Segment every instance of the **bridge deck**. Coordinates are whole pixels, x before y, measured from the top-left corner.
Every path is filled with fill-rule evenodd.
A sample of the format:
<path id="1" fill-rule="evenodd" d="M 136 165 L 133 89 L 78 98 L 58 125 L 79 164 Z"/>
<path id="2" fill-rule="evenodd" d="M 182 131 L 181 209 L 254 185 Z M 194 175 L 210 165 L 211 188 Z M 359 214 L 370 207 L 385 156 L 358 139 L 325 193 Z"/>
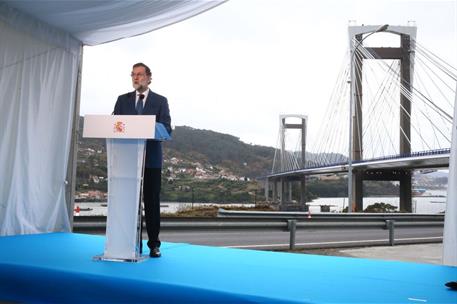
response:
<path id="1" fill-rule="evenodd" d="M 382 303 L 457 303 L 457 292 L 449 290 L 443 285 L 446 281 L 456 280 L 457 268 L 435 265 L 284 253 L 210 247 L 175 243 L 164 243 L 162 249 L 163 257 L 136 264 L 92 261 L 93 256 L 102 253 L 105 237 L 67 233 L 48 234 L 4 237 L 0 238 L 0 300 L 24 302 L 91 302 L 220 303 L 266 302 L 285 303 L 373 302 Z"/>
<path id="2" fill-rule="evenodd" d="M 355 161 L 352 165 L 353 169 L 371 170 L 382 169 L 412 169 L 435 168 L 443 168 L 449 166 L 450 149 L 444 149 L 443 150 L 433 151 L 417 152 L 407 156 L 397 155 L 359 161 Z M 320 166 L 298 169 L 290 171 L 272 173 L 262 178 L 269 177 L 267 178 L 289 177 L 287 178 L 299 177 L 305 175 L 312 175 L 338 173 L 347 172 L 349 167 L 348 162 Z"/>

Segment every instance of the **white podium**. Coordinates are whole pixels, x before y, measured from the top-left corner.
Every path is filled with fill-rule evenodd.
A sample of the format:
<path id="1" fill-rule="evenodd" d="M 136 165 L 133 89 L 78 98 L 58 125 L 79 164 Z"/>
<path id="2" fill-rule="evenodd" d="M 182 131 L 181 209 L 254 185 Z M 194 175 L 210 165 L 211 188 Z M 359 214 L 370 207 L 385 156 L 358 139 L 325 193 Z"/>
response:
<path id="1" fill-rule="evenodd" d="M 153 139 L 155 134 L 155 115 L 85 115 L 83 137 L 98 138 L 107 138 L 108 201 L 108 209 L 104 255 L 96 256 L 93 259 L 100 260 L 121 261 L 126 262 L 138 262 L 148 257 L 140 254 L 142 214 L 141 196 L 146 139 Z"/>

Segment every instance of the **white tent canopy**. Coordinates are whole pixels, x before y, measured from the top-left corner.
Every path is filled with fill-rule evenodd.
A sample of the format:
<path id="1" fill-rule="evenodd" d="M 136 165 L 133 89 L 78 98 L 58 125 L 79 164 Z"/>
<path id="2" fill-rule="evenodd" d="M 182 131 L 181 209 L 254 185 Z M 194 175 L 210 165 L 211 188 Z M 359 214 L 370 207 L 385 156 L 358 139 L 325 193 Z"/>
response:
<path id="1" fill-rule="evenodd" d="M 165 0 L 143 1 L 133 0 L 125 1 L 101 0 L 93 1 L 63 0 L 59 1 L 51 0 L 37 1 L 7 0 L 1 2 L 48 24 L 69 34 L 86 45 L 95 45 L 124 38 L 146 33 L 183 20 L 201 13 L 218 5 L 224 1 L 175 1 Z"/>
<path id="2" fill-rule="evenodd" d="M 50 1 L 0 1 L 0 119 L 0 170 L 1 174 L 0 191 L 0 235 L 8 235 L 70 230 L 72 211 L 69 195 L 72 186 L 71 177 L 74 173 L 68 174 L 67 169 L 73 171 L 71 142 L 75 139 L 75 128 L 79 114 L 79 87 L 83 45 L 94 45 L 145 33 L 186 19 L 218 5 L 225 1 L 168 1 L 164 0 L 148 1 L 76 1 L 72 0 Z"/>

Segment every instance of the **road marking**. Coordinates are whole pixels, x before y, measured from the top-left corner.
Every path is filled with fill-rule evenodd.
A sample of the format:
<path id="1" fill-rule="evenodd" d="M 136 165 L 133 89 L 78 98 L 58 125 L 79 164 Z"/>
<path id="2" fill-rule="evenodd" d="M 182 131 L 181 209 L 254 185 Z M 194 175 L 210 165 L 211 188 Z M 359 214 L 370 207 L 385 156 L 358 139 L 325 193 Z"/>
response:
<path id="1" fill-rule="evenodd" d="M 327 245 L 346 244 L 357 243 L 388 242 L 388 239 L 381 239 L 379 240 L 364 240 L 342 241 L 319 242 L 301 243 L 296 243 L 295 246 L 318 245 Z M 223 246 L 229 248 L 252 248 L 275 247 L 280 247 L 289 246 L 289 243 L 282 243 L 280 244 L 261 244 L 245 245 L 241 245 Z M 400 238 L 394 240 L 396 241 L 404 241 L 427 240 L 442 240 L 442 237 L 423 237 L 419 238 Z"/>
<path id="2" fill-rule="evenodd" d="M 399 241 L 404 240 L 426 240 L 439 239 L 443 239 L 443 237 L 418 237 L 416 238 L 404 238 L 394 239 L 397 240 L 401 240 Z"/>

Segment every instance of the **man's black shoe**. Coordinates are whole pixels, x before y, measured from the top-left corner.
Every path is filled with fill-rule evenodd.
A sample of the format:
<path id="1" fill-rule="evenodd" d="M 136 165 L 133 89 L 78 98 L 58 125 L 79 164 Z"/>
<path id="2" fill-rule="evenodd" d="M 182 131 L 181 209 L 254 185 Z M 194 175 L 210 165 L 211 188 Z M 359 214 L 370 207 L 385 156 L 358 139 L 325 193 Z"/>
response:
<path id="1" fill-rule="evenodd" d="M 151 248 L 149 256 L 151 257 L 158 258 L 156 257 L 161 257 L 161 253 L 159 248 L 157 247 L 156 247 L 152 249 Z"/>

